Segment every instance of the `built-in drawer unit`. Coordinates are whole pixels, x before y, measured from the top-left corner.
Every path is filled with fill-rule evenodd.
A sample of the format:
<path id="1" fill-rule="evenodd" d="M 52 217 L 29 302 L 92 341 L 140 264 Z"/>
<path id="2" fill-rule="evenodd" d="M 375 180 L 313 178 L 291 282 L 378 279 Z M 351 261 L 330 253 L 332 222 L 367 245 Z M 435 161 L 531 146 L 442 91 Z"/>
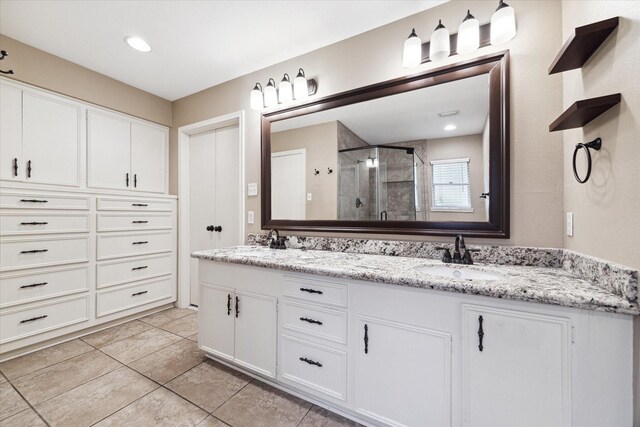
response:
<path id="1" fill-rule="evenodd" d="M 346 311 L 328 309 L 306 304 L 294 302 L 286 300 L 282 300 L 280 305 L 281 319 L 281 324 L 283 328 L 289 329 L 343 344 L 347 343 L 347 315 Z"/>
<path id="2" fill-rule="evenodd" d="M 97 232 L 122 231 L 151 230 L 171 229 L 172 225 L 172 218 L 171 214 L 121 214 L 101 213 L 97 215 Z"/>
<path id="3" fill-rule="evenodd" d="M 89 197 L 52 195 L 38 194 L 22 194 L 0 193 L 0 208 L 9 209 L 41 209 L 88 210 L 90 206 Z"/>
<path id="4" fill-rule="evenodd" d="M 317 279 L 306 276 L 285 275 L 283 280 L 284 282 L 284 295 L 289 297 L 311 301 L 318 303 L 343 307 L 347 307 L 348 296 L 347 285 L 344 283 L 328 280 Z"/>
<path id="5" fill-rule="evenodd" d="M 290 336 L 281 334 L 281 374 L 282 380 L 291 382 L 298 386 L 302 385 L 311 391 L 324 397 L 329 397 L 346 402 L 347 380 L 347 356 L 346 352 L 319 345 Z"/>
<path id="6" fill-rule="evenodd" d="M 65 237 L 30 239 L 1 240 L 2 249 L 0 252 L 0 271 L 13 270 L 73 263 L 87 262 L 89 258 L 89 236 L 85 237 Z"/>
<path id="7" fill-rule="evenodd" d="M 169 231 L 165 232 L 145 233 L 128 234 L 108 235 L 97 235 L 97 259 L 100 260 L 131 256 L 164 252 L 170 252 L 173 248 L 172 233 Z"/>
<path id="8" fill-rule="evenodd" d="M 172 298 L 173 294 L 173 290 L 175 286 L 175 280 L 173 276 L 165 276 L 159 278 L 114 288 L 98 291 L 97 296 L 96 316 L 100 317 L 164 299 Z"/>
<path id="9" fill-rule="evenodd" d="M 169 253 L 151 256 L 137 257 L 130 259 L 111 261 L 102 261 L 97 264 L 97 269 L 96 273 L 97 279 L 97 288 L 102 288 L 126 283 L 158 276 L 172 274 L 174 268 L 173 261 L 173 255 Z"/>
<path id="10" fill-rule="evenodd" d="M 70 267 L 44 270 L 40 270 L 36 273 L 32 272 L 27 273 L 23 272 L 12 274 L 5 274 L 0 277 L 0 308 L 37 301 L 54 297 L 62 296 L 89 290 L 89 265 L 83 265 L 78 267 Z"/>
<path id="11" fill-rule="evenodd" d="M 0 343 L 5 343 L 37 334 L 71 325 L 89 320 L 89 295 L 86 296 L 71 298 L 61 301 L 43 303 L 23 308 L 3 311 L 0 315 Z"/>
<path id="12" fill-rule="evenodd" d="M 133 199 L 97 197 L 97 210 L 102 211 L 155 211 L 170 212 L 172 209 L 172 204 L 170 200 L 155 200 Z"/>
<path id="13" fill-rule="evenodd" d="M 63 233 L 78 233 L 89 232 L 89 214 L 34 214 L 12 213 L 2 213 L 0 216 L 0 235 L 19 235 L 40 234 Z"/>

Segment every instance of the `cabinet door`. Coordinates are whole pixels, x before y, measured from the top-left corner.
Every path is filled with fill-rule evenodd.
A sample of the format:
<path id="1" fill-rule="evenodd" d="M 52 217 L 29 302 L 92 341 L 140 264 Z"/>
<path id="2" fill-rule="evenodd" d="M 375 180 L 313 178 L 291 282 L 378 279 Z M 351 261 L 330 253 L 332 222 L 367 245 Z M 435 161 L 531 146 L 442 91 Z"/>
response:
<path id="1" fill-rule="evenodd" d="M 237 304 L 235 334 L 235 362 L 249 369 L 275 379 L 277 327 L 277 311 L 275 298 L 236 290 Z M 200 295 L 201 301 L 204 297 Z M 202 305 L 207 303 L 202 301 Z"/>
<path id="2" fill-rule="evenodd" d="M 389 425 L 398 426 L 449 426 L 451 409 L 451 338 L 450 334 L 395 322 L 357 315 L 356 322 L 358 340 L 355 346 L 355 363 L 354 394 L 356 411 Z"/>
<path id="3" fill-rule="evenodd" d="M 133 188 L 139 191 L 166 193 L 166 188 L 167 172 L 166 168 L 167 162 L 167 149 L 168 145 L 167 136 L 167 131 L 163 129 L 134 122 L 131 126 L 131 171 L 133 175 Z"/>
<path id="4" fill-rule="evenodd" d="M 7 180 L 21 180 L 24 175 L 24 164 L 22 160 L 22 91 L 15 88 L 4 85 L 0 87 L 0 152 L 1 156 L 0 165 L 0 179 Z"/>
<path id="5" fill-rule="evenodd" d="M 117 189 L 125 190 L 133 187 L 132 179 L 130 175 L 131 125 L 129 121 L 114 115 L 95 111 L 88 111 L 88 186 L 94 188 Z"/>
<path id="6" fill-rule="evenodd" d="M 26 181 L 36 183 L 75 186 L 80 185 L 80 107 L 55 97 L 32 94 L 24 91 L 23 98 L 23 158 L 26 175 Z"/>
<path id="7" fill-rule="evenodd" d="M 206 283 L 200 283 L 200 303 L 198 313 L 198 333 L 200 346 L 208 352 L 224 359 L 233 360 L 234 352 L 234 321 L 235 317 L 234 304 L 234 293 L 232 289 L 214 286 Z"/>
<path id="8" fill-rule="evenodd" d="M 464 306 L 463 311 L 464 344 L 463 353 L 464 370 L 463 379 L 464 413 L 466 426 L 481 427 L 534 426 L 557 427 L 570 425 L 568 337 L 569 320 L 521 312 L 470 306 Z M 480 337 L 482 337 L 482 349 L 480 349 Z"/>

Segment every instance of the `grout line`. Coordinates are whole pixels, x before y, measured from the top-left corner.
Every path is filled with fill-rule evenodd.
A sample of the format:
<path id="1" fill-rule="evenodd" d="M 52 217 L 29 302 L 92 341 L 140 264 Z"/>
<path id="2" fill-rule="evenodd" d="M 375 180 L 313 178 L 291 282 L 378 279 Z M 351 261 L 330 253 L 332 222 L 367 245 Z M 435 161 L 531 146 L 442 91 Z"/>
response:
<path id="1" fill-rule="evenodd" d="M 84 352 L 80 353 L 59 361 L 50 365 L 35 370 L 11 379 L 3 374 L 8 381 L 14 381 L 19 379 L 25 376 L 38 372 L 56 365 L 70 360 L 74 358 L 88 353 L 98 349 L 86 343 L 85 344 L 89 345 L 90 349 Z M 9 359 L 12 360 L 16 360 L 20 358 L 20 357 L 24 357 L 42 351 L 47 350 L 45 349 L 39 350 L 35 352 L 26 354 L 15 359 Z M 47 348 L 52 348 L 51 346 Z M 60 343 L 63 344 L 65 343 Z"/>
<path id="2" fill-rule="evenodd" d="M 8 383 L 16 392 L 27 404 L 45 424 L 47 426 L 51 426 L 48 422 L 36 409 L 23 395 L 10 381 L 7 381 Z M 16 415 L 26 410 L 25 408 L 24 410 L 17 413 L 13 415 L 12 416 Z"/>
<path id="3" fill-rule="evenodd" d="M 116 342 L 118 342 L 154 328 L 159 329 L 159 328 L 153 326 L 145 322 L 141 322 L 146 326 L 150 326 L 150 328 L 144 330 L 133 334 L 126 337 L 121 338 L 109 343 L 102 346 L 105 347 Z M 89 343 L 84 339 L 89 337 L 94 334 L 90 334 L 77 338 L 85 343 L 98 350 L 101 348 Z M 135 321 L 139 319 L 132 319 L 134 320 L 117 325 L 113 326 L 113 328 L 122 326 Z M 107 328 L 103 330 L 95 332 L 98 333 L 103 332 L 111 328 Z"/>

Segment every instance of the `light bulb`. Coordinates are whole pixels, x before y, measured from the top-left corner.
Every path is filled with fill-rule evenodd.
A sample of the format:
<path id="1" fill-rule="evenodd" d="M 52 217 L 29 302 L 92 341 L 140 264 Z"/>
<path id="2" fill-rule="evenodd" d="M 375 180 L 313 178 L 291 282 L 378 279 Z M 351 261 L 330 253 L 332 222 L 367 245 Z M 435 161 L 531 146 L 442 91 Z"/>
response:
<path id="1" fill-rule="evenodd" d="M 306 77 L 303 69 L 301 67 L 294 81 L 294 96 L 296 100 L 304 99 L 308 97 L 308 86 Z"/>
<path id="2" fill-rule="evenodd" d="M 289 76 L 286 72 L 279 84 L 278 91 L 278 98 L 280 103 L 287 103 L 292 101 L 293 97 L 292 87 Z"/>
<path id="3" fill-rule="evenodd" d="M 460 54 L 470 53 L 478 49 L 479 45 L 479 22 L 468 10 L 467 14 L 463 21 L 459 26 L 457 38 L 457 53 Z"/>
<path id="4" fill-rule="evenodd" d="M 431 36 L 430 41 L 430 49 L 429 58 L 433 61 L 439 61 L 445 59 L 449 56 L 450 52 L 450 42 L 449 33 L 445 26 L 441 23 L 441 19 L 438 25 L 435 29 Z"/>
<path id="5" fill-rule="evenodd" d="M 410 35 L 407 39 L 404 44 L 403 57 L 403 68 L 414 68 L 420 65 L 422 60 L 422 42 L 415 32 L 415 29 L 413 29 Z"/>
<path id="6" fill-rule="evenodd" d="M 264 100 L 266 107 L 270 108 L 276 106 L 278 102 L 277 95 L 277 91 L 275 87 L 275 81 L 271 77 L 268 83 L 264 90 Z"/>
<path id="7" fill-rule="evenodd" d="M 490 34 L 490 41 L 492 45 L 496 45 L 506 43 L 515 37 L 516 33 L 515 13 L 514 9 L 507 4 L 500 0 L 498 8 L 491 17 Z"/>
<path id="8" fill-rule="evenodd" d="M 264 100 L 262 91 L 262 87 L 260 83 L 256 83 L 256 84 L 252 90 L 250 96 L 250 108 L 253 110 L 260 110 L 264 108 Z"/>

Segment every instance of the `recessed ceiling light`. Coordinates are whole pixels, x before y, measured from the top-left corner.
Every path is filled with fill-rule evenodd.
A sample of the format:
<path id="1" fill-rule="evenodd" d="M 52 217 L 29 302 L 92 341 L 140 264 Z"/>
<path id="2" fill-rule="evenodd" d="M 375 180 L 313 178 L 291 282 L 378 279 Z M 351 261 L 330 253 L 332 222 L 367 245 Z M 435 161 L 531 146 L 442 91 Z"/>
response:
<path id="1" fill-rule="evenodd" d="M 439 118 L 440 117 L 445 117 L 454 116 L 459 114 L 459 110 L 455 110 L 453 111 L 442 112 L 438 113 Z"/>
<path id="2" fill-rule="evenodd" d="M 135 36 L 127 36 L 129 37 L 125 37 L 124 41 L 132 48 L 138 51 L 147 53 L 151 51 L 151 46 L 143 39 L 139 37 Z"/>
<path id="3" fill-rule="evenodd" d="M 456 129 L 456 125 L 452 124 L 447 124 L 444 128 L 445 131 L 451 131 Z"/>

